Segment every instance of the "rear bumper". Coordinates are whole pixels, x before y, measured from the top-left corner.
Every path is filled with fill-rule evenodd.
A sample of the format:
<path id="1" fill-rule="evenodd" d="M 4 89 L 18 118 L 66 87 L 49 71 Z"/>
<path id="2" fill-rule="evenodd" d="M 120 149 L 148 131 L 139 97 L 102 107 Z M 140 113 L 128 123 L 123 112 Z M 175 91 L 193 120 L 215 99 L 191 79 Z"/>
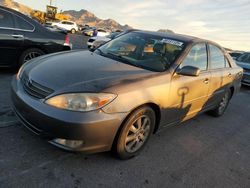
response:
<path id="1" fill-rule="evenodd" d="M 46 104 L 41 100 L 33 98 L 25 93 L 19 81 L 15 78 L 13 78 L 12 83 L 11 96 L 13 109 L 25 127 L 37 135 L 45 138 L 58 147 L 69 150 L 78 151 L 82 151 L 89 153 L 107 151 L 111 149 L 115 136 L 122 122 L 127 114 L 123 113 L 115 114 L 109 114 L 105 113 L 101 110 L 82 113 L 83 112 L 75 112 L 57 109 Z M 77 141 L 83 141 L 80 147 L 71 147 L 62 143 L 54 142 L 55 139 L 61 139 Z"/>

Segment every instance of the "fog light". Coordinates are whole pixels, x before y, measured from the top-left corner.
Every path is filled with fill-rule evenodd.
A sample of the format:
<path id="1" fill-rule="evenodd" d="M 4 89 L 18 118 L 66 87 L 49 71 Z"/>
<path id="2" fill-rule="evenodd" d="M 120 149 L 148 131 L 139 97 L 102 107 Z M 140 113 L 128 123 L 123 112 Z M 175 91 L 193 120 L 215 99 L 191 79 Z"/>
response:
<path id="1" fill-rule="evenodd" d="M 84 141 L 82 140 L 70 140 L 57 138 L 55 139 L 51 142 L 55 142 L 53 143 L 59 144 L 63 146 L 75 149 L 76 148 L 80 148 L 84 143 Z"/>

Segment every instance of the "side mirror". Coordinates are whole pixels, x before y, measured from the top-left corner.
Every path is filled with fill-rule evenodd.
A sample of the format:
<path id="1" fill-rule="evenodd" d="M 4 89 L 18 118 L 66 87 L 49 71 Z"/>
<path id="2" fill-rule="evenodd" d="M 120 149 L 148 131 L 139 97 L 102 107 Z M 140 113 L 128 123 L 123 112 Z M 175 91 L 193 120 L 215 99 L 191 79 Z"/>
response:
<path id="1" fill-rule="evenodd" d="M 192 76 L 199 76 L 200 72 L 200 69 L 196 67 L 192 66 L 185 66 L 182 68 L 178 69 L 176 73 L 179 75 Z"/>

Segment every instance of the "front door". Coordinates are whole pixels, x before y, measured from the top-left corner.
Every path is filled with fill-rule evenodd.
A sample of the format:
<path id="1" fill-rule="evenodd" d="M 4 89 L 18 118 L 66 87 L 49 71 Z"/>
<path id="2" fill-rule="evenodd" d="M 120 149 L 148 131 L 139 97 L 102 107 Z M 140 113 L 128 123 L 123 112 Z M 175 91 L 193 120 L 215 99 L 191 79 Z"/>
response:
<path id="1" fill-rule="evenodd" d="M 202 111 L 207 101 L 207 96 L 209 87 L 210 79 L 210 73 L 208 70 L 208 63 L 207 48 L 205 43 L 198 43 L 193 46 L 184 60 L 180 65 L 179 68 L 186 66 L 191 66 L 199 68 L 201 72 L 199 76 L 189 76 L 179 75 L 175 73 L 172 78 L 170 92 L 169 103 L 170 101 L 168 116 L 168 124 L 179 122 L 181 122 L 194 116 L 201 111 Z"/>

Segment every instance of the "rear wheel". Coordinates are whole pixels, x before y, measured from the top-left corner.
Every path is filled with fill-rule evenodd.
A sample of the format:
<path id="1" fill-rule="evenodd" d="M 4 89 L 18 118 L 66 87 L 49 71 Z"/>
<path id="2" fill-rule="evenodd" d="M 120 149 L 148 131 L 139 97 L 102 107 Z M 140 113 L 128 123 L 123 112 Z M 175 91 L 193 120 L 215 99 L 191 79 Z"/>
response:
<path id="1" fill-rule="evenodd" d="M 32 59 L 45 54 L 43 51 L 37 48 L 31 48 L 26 50 L 25 50 L 20 57 L 19 62 L 19 66 L 20 66 L 29 61 Z"/>
<path id="2" fill-rule="evenodd" d="M 121 159 L 128 159 L 135 156 L 139 154 L 139 152 L 143 149 L 154 129 L 155 125 L 155 112 L 149 107 L 141 107 L 132 113 L 126 121 L 123 126 L 119 134 L 114 150 L 116 155 Z"/>
<path id="3" fill-rule="evenodd" d="M 223 115 L 226 110 L 227 107 L 231 98 L 232 93 L 231 92 L 230 90 L 227 90 L 224 95 L 217 107 L 213 110 L 212 110 L 208 113 L 215 117 L 218 117 Z"/>
<path id="4" fill-rule="evenodd" d="M 71 29 L 71 33 L 74 34 L 76 33 L 76 30 L 75 29 Z"/>

